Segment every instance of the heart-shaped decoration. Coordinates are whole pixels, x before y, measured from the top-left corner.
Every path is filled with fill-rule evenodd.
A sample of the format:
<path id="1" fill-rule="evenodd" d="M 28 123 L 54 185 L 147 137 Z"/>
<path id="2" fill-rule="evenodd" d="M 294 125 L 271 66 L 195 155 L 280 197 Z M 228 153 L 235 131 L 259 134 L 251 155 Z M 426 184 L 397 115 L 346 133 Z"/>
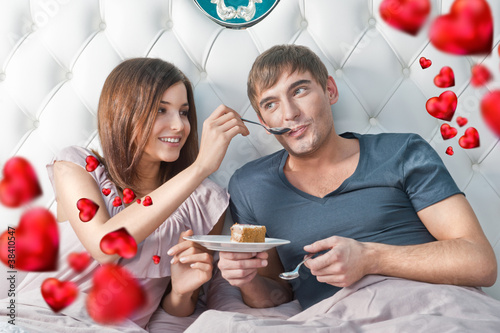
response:
<path id="1" fill-rule="evenodd" d="M 79 217 L 82 222 L 87 222 L 91 220 L 95 215 L 99 208 L 99 207 L 96 203 L 89 199 L 85 198 L 82 198 L 77 201 L 77 207 L 80 212 Z"/>
<path id="2" fill-rule="evenodd" d="M 434 78 L 434 83 L 437 87 L 444 88 L 451 87 L 455 85 L 455 79 L 453 70 L 450 67 L 446 66 L 441 69 L 439 74 Z"/>
<path id="3" fill-rule="evenodd" d="M 86 251 L 79 253 L 73 252 L 68 255 L 67 259 L 68 263 L 73 270 L 78 273 L 82 272 L 83 271 L 87 268 L 91 261 L 91 257 Z"/>
<path id="4" fill-rule="evenodd" d="M 88 172 L 93 172 L 98 167 L 100 163 L 97 158 L 91 155 L 90 155 L 86 157 L 86 167 L 85 167 Z"/>
<path id="5" fill-rule="evenodd" d="M 490 8 L 488 4 L 485 0 L 455 0 L 452 6 L 449 14 L 437 17 L 432 24 L 430 30 L 430 41 L 436 48 L 442 51 L 457 55 L 487 54 L 491 52 L 493 43 L 493 20 Z"/>
<path id="6" fill-rule="evenodd" d="M 70 281 L 60 281 L 54 278 L 48 278 L 41 284 L 41 293 L 43 297 L 46 302 L 50 307 L 56 313 L 70 305 L 76 298 L 78 294 L 78 290 L 77 285 Z"/>
<path id="7" fill-rule="evenodd" d="M 469 149 L 479 147 L 480 143 L 479 138 L 479 134 L 477 130 L 473 127 L 469 127 L 471 128 L 466 129 L 465 133 L 459 140 L 459 144 L 462 148 L 466 149 Z"/>
<path id="8" fill-rule="evenodd" d="M 119 324 L 128 318 L 138 309 L 145 306 L 147 300 L 146 294 L 138 282 L 129 271 L 124 268 L 114 264 L 106 264 L 99 267 L 96 271 L 93 277 L 93 284 L 86 301 L 86 307 L 89 314 L 96 322 L 103 324 Z"/>
<path id="9" fill-rule="evenodd" d="M 446 154 L 452 156 L 454 153 L 453 149 L 450 145 L 446 150 Z"/>
<path id="10" fill-rule="evenodd" d="M 457 97 L 455 93 L 451 91 L 445 91 L 438 97 L 433 97 L 429 99 L 426 103 L 426 108 L 429 114 L 438 119 L 449 121 L 453 118 L 457 105 Z"/>
<path id="11" fill-rule="evenodd" d="M 424 57 L 421 57 L 419 60 L 420 65 L 422 69 L 424 69 L 428 68 L 432 65 L 432 61 Z"/>
<path id="12" fill-rule="evenodd" d="M 57 261 L 59 249 L 59 236 L 57 223 L 55 218 L 51 212 L 43 208 L 35 208 L 25 212 L 22 216 L 18 226 L 15 230 L 15 265 L 9 264 L 9 253 L 9 237 L 12 237 L 12 231 L 7 231 L 0 236 L 0 260 L 12 269 L 37 272 L 53 271 L 57 269 Z"/>
<path id="13" fill-rule="evenodd" d="M 481 114 L 485 122 L 494 133 L 500 138 L 500 90 L 494 90 L 485 95 L 482 99 L 481 104 Z"/>
<path id="14" fill-rule="evenodd" d="M 161 257 L 157 255 L 153 255 L 152 259 L 155 265 L 158 265 L 161 259 Z"/>
<path id="15" fill-rule="evenodd" d="M 100 247 L 101 251 L 105 253 L 110 255 L 117 254 L 124 258 L 128 259 L 134 257 L 137 252 L 137 244 L 135 240 L 128 232 L 124 227 L 104 235 L 100 242 Z"/>
<path id="16" fill-rule="evenodd" d="M 492 76 L 488 68 L 483 65 L 477 64 L 479 65 L 474 65 L 471 70 L 471 82 L 472 86 L 476 87 L 477 88 L 482 86 L 489 82 L 492 78 Z"/>
<path id="17" fill-rule="evenodd" d="M 134 192 L 130 189 L 129 188 L 125 188 L 123 191 L 123 201 L 125 204 L 129 204 L 135 200 L 136 196 Z"/>
<path id="18" fill-rule="evenodd" d="M 457 124 L 461 127 L 462 127 L 468 123 L 468 119 L 464 117 L 457 117 L 456 120 Z"/>
<path id="19" fill-rule="evenodd" d="M 137 198 L 139 199 L 136 199 L 136 203 L 139 204 L 141 204 L 141 199 Z"/>
<path id="20" fill-rule="evenodd" d="M 456 136 L 457 134 L 457 129 L 447 124 L 443 124 L 440 128 L 440 131 L 443 139 L 446 140 L 450 139 Z"/>
<path id="21" fill-rule="evenodd" d="M 412 35 L 416 35 L 421 28 L 430 13 L 431 6 L 429 0 L 384 0 L 381 4 L 379 8 L 380 13 L 383 20 L 392 27 Z"/>
<path id="22" fill-rule="evenodd" d="M 111 193 L 111 189 L 107 188 L 103 188 L 102 191 L 102 193 L 106 196 L 107 196 Z"/>
<path id="23" fill-rule="evenodd" d="M 143 201 L 143 205 L 146 206 L 151 206 L 153 204 L 152 200 L 150 196 L 146 196 Z"/>
<path id="24" fill-rule="evenodd" d="M 118 197 L 115 197 L 112 203 L 112 204 L 114 207 L 118 207 L 122 205 L 122 201 L 120 197 L 116 196 Z"/>
<path id="25" fill-rule="evenodd" d="M 11 157 L 5 164 L 3 170 L 3 178 L 0 182 L 0 202 L 4 205 L 11 208 L 16 208 L 33 200 L 43 194 L 35 172 L 32 166 L 25 158 L 19 157 Z"/>

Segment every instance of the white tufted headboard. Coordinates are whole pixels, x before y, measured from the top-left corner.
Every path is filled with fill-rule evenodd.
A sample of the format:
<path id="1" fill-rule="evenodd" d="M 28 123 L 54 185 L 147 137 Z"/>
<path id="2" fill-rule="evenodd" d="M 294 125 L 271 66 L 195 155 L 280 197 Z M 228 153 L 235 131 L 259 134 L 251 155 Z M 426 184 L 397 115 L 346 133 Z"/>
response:
<path id="1" fill-rule="evenodd" d="M 0 0 L 0 169 L 14 154 L 28 158 L 35 167 L 43 189 L 43 195 L 34 204 L 55 209 L 54 196 L 44 167 L 60 148 L 70 145 L 81 145 L 99 149 L 96 127 L 97 104 L 102 85 L 109 72 L 122 60 L 133 57 L 160 57 L 177 65 L 193 82 L 199 117 L 199 131 L 204 119 L 222 102 L 251 119 L 257 120 L 246 96 L 246 78 L 253 61 L 258 54 L 275 44 L 294 43 L 309 46 L 323 59 L 339 87 L 340 99 L 332 108 L 337 132 L 352 131 L 363 133 L 392 132 L 415 132 L 424 137 L 439 153 L 458 185 L 467 195 L 500 262 L 500 145 L 498 137 L 486 126 L 479 111 L 479 102 L 486 91 L 500 88 L 500 62 L 497 50 L 500 39 L 500 0 L 488 0 L 494 17 L 494 50 L 489 57 L 469 57 L 449 55 L 439 51 L 429 43 L 428 30 L 432 19 L 449 11 L 453 0 L 433 0 L 430 18 L 419 34 L 414 37 L 391 28 L 381 19 L 378 9 L 382 0 L 282 0 L 265 19 L 248 29 L 233 30 L 218 25 L 203 14 L 193 0 Z M 226 186 L 233 172 L 248 161 L 280 149 L 275 139 L 260 128 L 250 125 L 251 136 L 237 137 L 231 144 L 221 169 L 210 177 L 222 186 Z M 431 117 L 425 109 L 426 100 L 445 91 L 434 85 L 433 80 L 443 66 L 451 66 L 455 74 L 456 84 L 450 89 L 458 95 L 458 107 L 451 125 L 459 130 L 457 137 L 444 141 L 438 129 L 444 121 Z M 483 62 L 495 76 L 485 88 L 475 88 L 470 84 L 471 65 Z M 480 134 L 480 148 L 464 150 L 458 144 L 458 139 L 469 125 L 475 127 Z M 8 209 L 2 206 L 0 210 L 0 234 L 9 226 L 16 226 L 24 209 Z M 432 66 L 424 70 L 418 65 L 421 55 L 432 60 Z M 500 300 L 500 281 L 493 287 L 484 290 Z M 469 124 L 460 128 L 455 122 L 457 116 L 467 117 Z M 451 157 L 444 152 L 451 145 L 455 153 Z"/>

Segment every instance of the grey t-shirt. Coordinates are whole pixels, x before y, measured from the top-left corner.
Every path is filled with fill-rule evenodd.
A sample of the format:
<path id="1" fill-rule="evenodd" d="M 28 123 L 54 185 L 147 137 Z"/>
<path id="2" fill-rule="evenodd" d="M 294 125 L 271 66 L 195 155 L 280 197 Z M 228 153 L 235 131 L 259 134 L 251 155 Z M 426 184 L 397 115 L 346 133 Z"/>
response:
<path id="1" fill-rule="evenodd" d="M 364 242 L 376 242 L 397 245 L 418 244 L 435 241 L 417 215 L 418 211 L 453 195 L 461 192 L 434 149 L 422 138 L 415 134 L 369 134 L 343 133 L 343 138 L 358 139 L 360 146 L 360 159 L 354 174 L 344 181 L 339 188 L 321 198 L 310 195 L 294 187 L 282 172 L 289 153 L 283 150 L 248 163 L 235 172 L 229 183 L 230 205 L 234 222 L 263 225 L 267 227 L 267 237 L 286 239 L 292 242 L 276 248 L 285 271 L 292 270 L 305 254 L 303 246 L 334 235 L 352 238 Z M 334 294 L 341 288 L 317 281 L 303 265 L 300 278 L 290 281 L 295 295 L 304 309 Z"/>

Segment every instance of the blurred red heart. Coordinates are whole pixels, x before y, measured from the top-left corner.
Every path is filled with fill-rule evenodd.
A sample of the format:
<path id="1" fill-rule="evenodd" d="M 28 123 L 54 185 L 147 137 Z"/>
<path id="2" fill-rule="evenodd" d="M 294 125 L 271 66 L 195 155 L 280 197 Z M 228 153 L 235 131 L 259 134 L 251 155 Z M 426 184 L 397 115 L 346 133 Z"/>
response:
<path id="1" fill-rule="evenodd" d="M 122 205 L 122 201 L 120 197 L 119 198 L 118 196 L 114 198 L 113 203 L 112 203 L 114 207 L 118 207 Z"/>
<path id="2" fill-rule="evenodd" d="M 450 155 L 451 157 L 454 153 L 453 148 L 450 146 L 446 149 L 446 154 Z"/>
<path id="3" fill-rule="evenodd" d="M 82 222 L 87 222 L 91 220 L 95 215 L 99 208 L 99 207 L 96 203 L 89 199 L 85 198 L 82 198 L 77 201 L 77 207 L 80 212 L 79 217 Z"/>
<path id="4" fill-rule="evenodd" d="M 432 24 L 430 30 L 430 41 L 436 48 L 442 51 L 457 55 L 487 54 L 491 52 L 493 44 L 493 20 L 490 8 L 488 4 L 485 0 L 455 0 L 452 6 L 449 14 L 437 17 Z"/>
<path id="5" fill-rule="evenodd" d="M 67 256 L 68 263 L 72 268 L 75 272 L 79 273 L 83 271 L 87 268 L 91 261 L 91 259 L 90 255 L 86 252 L 76 253 L 77 252 L 72 252 Z"/>
<path id="6" fill-rule="evenodd" d="M 456 120 L 457 124 L 461 127 L 467 124 L 468 123 L 468 119 L 464 117 L 457 117 Z"/>
<path id="7" fill-rule="evenodd" d="M 41 284 L 41 293 L 43 297 L 46 302 L 54 312 L 58 312 L 63 309 L 70 305 L 76 298 L 78 294 L 78 290 L 76 284 L 70 281 L 60 281 L 54 278 L 48 278 Z"/>
<path id="8" fill-rule="evenodd" d="M 432 61 L 428 59 L 424 58 L 426 57 L 421 57 L 419 60 L 419 62 L 421 66 L 422 69 L 425 69 L 431 66 L 432 65 Z"/>
<path id="9" fill-rule="evenodd" d="M 474 65 L 471 70 L 471 83 L 475 88 L 480 87 L 484 85 L 490 81 L 492 77 L 490 72 L 487 67 L 483 65 L 477 64 L 479 65 Z"/>
<path id="10" fill-rule="evenodd" d="M 112 191 L 108 188 L 104 188 L 103 187 L 102 192 L 105 196 L 108 196 L 111 192 Z"/>
<path id="11" fill-rule="evenodd" d="M 453 118 L 457 105 L 457 97 L 455 93 L 451 91 L 445 91 L 438 97 L 433 97 L 428 100 L 426 104 L 426 108 L 429 114 L 438 119 L 449 121 Z"/>
<path id="12" fill-rule="evenodd" d="M 130 189 L 129 188 L 125 188 L 123 191 L 123 201 L 125 204 L 129 204 L 129 203 L 133 202 L 136 197 L 135 193 Z"/>
<path id="13" fill-rule="evenodd" d="M 105 264 L 98 268 L 93 277 L 93 285 L 88 294 L 86 302 L 86 307 L 89 314 L 96 322 L 103 324 L 119 324 L 128 318 L 137 310 L 146 304 L 146 295 L 141 286 L 131 273 L 124 268 L 114 264 Z"/>
<path id="14" fill-rule="evenodd" d="M 86 157 L 86 169 L 88 172 L 92 172 L 97 168 L 100 163 L 96 157 L 90 155 Z"/>
<path id="15" fill-rule="evenodd" d="M 455 85 L 455 80 L 454 73 L 451 67 L 446 66 L 441 69 L 439 74 L 434 78 L 434 83 L 437 87 L 444 88 L 451 87 Z"/>
<path id="16" fill-rule="evenodd" d="M 161 259 L 161 257 L 157 255 L 153 255 L 153 257 L 152 258 L 155 265 L 159 264 L 159 263 Z"/>
<path id="17" fill-rule="evenodd" d="M 471 127 L 466 130 L 464 135 L 459 139 L 459 144 L 462 148 L 467 149 L 469 149 L 479 147 L 480 144 L 479 139 L 479 134 L 477 130 L 473 127 Z"/>
<path id="18" fill-rule="evenodd" d="M 494 133 L 500 138 L 500 90 L 494 90 L 485 95 L 482 99 L 481 104 L 481 113 L 483 118 L 485 122 Z"/>
<path id="19" fill-rule="evenodd" d="M 9 258 L 9 237 L 15 236 L 15 268 L 19 270 L 38 272 L 53 271 L 57 269 L 57 260 L 59 249 L 59 236 L 57 223 L 55 218 L 51 212 L 43 208 L 35 208 L 25 212 L 22 216 L 19 224 L 12 235 L 12 231 L 7 231 L 0 236 L 0 258 L 8 267 L 12 267 L 8 260 L 13 258 Z"/>
<path id="20" fill-rule="evenodd" d="M 382 19 L 391 26 L 397 29 L 412 35 L 416 35 L 421 28 L 430 13 L 431 6 L 429 0 L 384 0 L 380 5 L 379 9 Z"/>
<path id="21" fill-rule="evenodd" d="M 145 206 L 149 206 L 153 204 L 152 200 L 150 196 L 146 196 L 143 201 L 143 205 Z"/>
<path id="22" fill-rule="evenodd" d="M 0 182 L 0 202 L 4 205 L 11 208 L 16 208 L 36 198 L 42 194 L 42 190 L 40 186 L 35 172 L 30 163 L 25 159 L 21 157 L 11 157 L 5 164 L 3 170 L 3 178 Z"/>
<path id="23" fill-rule="evenodd" d="M 443 139 L 446 140 L 450 139 L 456 136 L 457 134 L 457 129 L 447 124 L 443 124 L 440 128 L 440 131 Z"/>
<path id="24" fill-rule="evenodd" d="M 136 203 L 139 204 L 141 204 L 141 199 L 137 198 L 139 199 L 136 199 Z"/>
<path id="25" fill-rule="evenodd" d="M 100 242 L 100 247 L 101 251 L 105 253 L 110 255 L 117 254 L 124 258 L 130 258 L 134 257 L 137 252 L 137 244 L 135 240 L 128 232 L 124 227 L 104 235 Z"/>

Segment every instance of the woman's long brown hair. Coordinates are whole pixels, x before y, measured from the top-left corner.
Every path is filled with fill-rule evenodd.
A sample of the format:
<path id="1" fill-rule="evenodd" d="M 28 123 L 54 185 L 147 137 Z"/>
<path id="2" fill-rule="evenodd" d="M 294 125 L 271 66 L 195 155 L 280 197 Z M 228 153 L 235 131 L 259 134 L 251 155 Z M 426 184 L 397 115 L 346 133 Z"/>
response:
<path id="1" fill-rule="evenodd" d="M 159 178 L 159 182 L 163 183 L 193 163 L 198 153 L 197 121 L 192 86 L 187 77 L 175 66 L 160 59 L 144 58 L 135 58 L 124 61 L 113 70 L 105 81 L 100 98 L 98 108 L 98 131 L 104 158 L 102 160 L 107 169 L 109 178 L 121 189 L 129 188 L 135 191 L 140 187 L 138 167 L 158 112 L 162 95 L 169 87 L 181 81 L 186 87 L 189 106 L 188 118 L 191 128 L 190 133 L 181 151 L 178 159 L 174 162 L 161 162 Z"/>

